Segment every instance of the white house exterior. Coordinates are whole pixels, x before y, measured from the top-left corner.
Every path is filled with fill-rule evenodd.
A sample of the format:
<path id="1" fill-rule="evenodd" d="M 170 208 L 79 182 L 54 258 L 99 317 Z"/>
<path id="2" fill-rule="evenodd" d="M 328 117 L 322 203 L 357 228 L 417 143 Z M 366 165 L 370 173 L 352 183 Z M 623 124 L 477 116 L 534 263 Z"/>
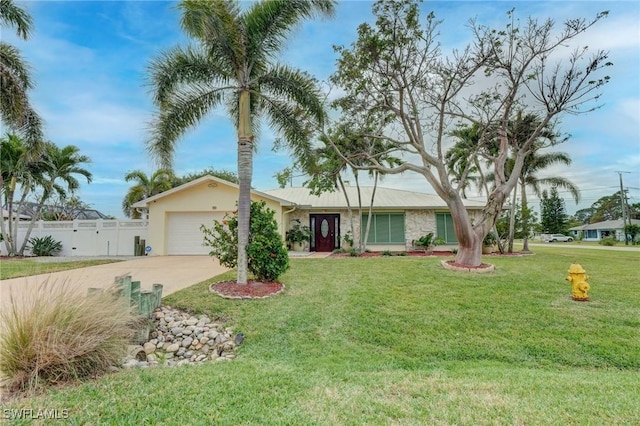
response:
<path id="1" fill-rule="evenodd" d="M 609 220 L 580 226 L 571 228 L 568 230 L 578 239 L 581 235 L 583 241 L 599 241 L 607 237 L 614 237 L 616 240 L 624 242 L 625 241 L 624 224 L 622 220 Z M 640 220 L 631 219 L 631 224 L 640 225 Z M 629 224 L 629 220 L 627 220 L 627 224 Z"/>

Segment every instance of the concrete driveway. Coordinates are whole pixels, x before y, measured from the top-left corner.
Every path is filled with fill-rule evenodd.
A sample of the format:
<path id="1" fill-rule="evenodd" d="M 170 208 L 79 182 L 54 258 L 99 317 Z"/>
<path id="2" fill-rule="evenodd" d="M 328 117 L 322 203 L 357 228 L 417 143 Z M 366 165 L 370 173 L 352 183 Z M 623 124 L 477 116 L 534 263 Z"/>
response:
<path id="1" fill-rule="evenodd" d="M 215 260 L 208 256 L 153 256 L 151 257 L 141 257 L 131 260 L 40 275 L 3 280 L 0 280 L 0 308 L 9 303 L 10 294 L 21 298 L 24 294 L 32 293 L 44 281 L 65 283 L 86 294 L 88 287 L 104 288 L 113 283 L 116 276 L 131 275 L 133 280 L 141 282 L 141 290 L 151 290 L 152 284 L 157 283 L 163 284 L 163 297 L 182 289 L 228 271 Z"/>

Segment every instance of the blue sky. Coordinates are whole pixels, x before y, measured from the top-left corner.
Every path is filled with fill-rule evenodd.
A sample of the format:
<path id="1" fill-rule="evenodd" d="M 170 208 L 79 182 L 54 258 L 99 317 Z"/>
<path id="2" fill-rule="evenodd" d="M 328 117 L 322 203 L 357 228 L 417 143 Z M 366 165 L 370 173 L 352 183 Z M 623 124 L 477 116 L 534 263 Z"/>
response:
<path id="1" fill-rule="evenodd" d="M 33 16 L 36 31 L 28 42 L 18 40 L 8 31 L 3 31 L 2 38 L 20 48 L 32 68 L 37 86 L 31 95 L 33 104 L 46 121 L 46 137 L 60 146 L 74 144 L 93 160 L 90 166 L 95 181 L 83 185 L 79 195 L 86 202 L 106 214 L 122 217 L 121 202 L 130 185 L 123 180 L 127 172 L 136 169 L 151 173 L 155 168 L 144 147 L 148 124 L 153 108 L 145 79 L 148 62 L 164 49 L 187 42 L 179 27 L 179 16 L 173 1 L 30 1 L 17 3 Z M 601 196 L 611 194 L 619 188 L 618 171 L 629 171 L 622 175 L 632 202 L 640 202 L 640 7 L 637 1 L 527 2 L 433 2 L 423 3 L 423 11 L 435 11 L 437 17 L 444 20 L 440 40 L 445 48 L 464 46 L 469 39 L 466 22 L 473 17 L 486 24 L 498 23 L 513 6 L 521 19 L 529 15 L 542 18 L 553 17 L 559 24 L 568 18 L 593 17 L 598 11 L 609 10 L 611 14 L 580 38 L 580 43 L 595 49 L 609 50 L 613 67 L 607 70 L 613 81 L 603 90 L 603 108 L 586 115 L 568 116 L 563 119 L 561 130 L 573 136 L 557 149 L 570 153 L 574 163 L 568 168 L 549 169 L 549 173 L 568 177 L 582 189 L 582 202 L 577 206 L 567 197 L 566 204 L 568 213 L 589 206 Z M 341 1 L 335 19 L 307 22 L 298 28 L 283 53 L 280 61 L 305 70 L 322 81 L 334 71 L 336 57 L 331 45 L 347 45 L 356 40 L 357 25 L 372 20 L 371 1 Z M 236 137 L 231 121 L 218 110 L 184 136 L 175 155 L 175 169 L 178 174 L 198 171 L 208 167 L 236 171 Z M 274 135 L 264 127 L 254 161 L 253 187 L 261 191 L 277 187 L 274 174 L 290 164 L 288 152 L 272 152 Z M 434 193 L 422 176 L 407 174 L 400 176 L 386 176 L 382 186 Z M 301 184 L 304 178 L 297 178 L 293 184 Z M 537 200 L 531 199 L 537 211 Z"/>

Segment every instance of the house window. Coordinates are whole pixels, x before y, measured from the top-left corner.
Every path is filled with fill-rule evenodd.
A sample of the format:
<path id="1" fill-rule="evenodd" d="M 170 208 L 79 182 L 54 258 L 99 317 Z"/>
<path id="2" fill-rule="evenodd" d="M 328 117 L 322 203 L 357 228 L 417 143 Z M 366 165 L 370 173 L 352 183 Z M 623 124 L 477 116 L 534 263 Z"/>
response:
<path id="1" fill-rule="evenodd" d="M 436 213 L 436 236 L 444 239 L 449 244 L 454 244 L 458 242 L 456 236 L 452 217 L 450 213 Z"/>
<path id="2" fill-rule="evenodd" d="M 405 217 L 403 213 L 373 213 L 371 219 L 371 225 L 367 244 L 405 244 Z M 362 238 L 364 239 L 366 230 L 366 226 L 368 218 L 368 214 L 362 214 L 361 228 Z"/>
<path id="3" fill-rule="evenodd" d="M 597 230 L 587 230 L 586 233 L 586 238 L 591 238 L 596 239 L 598 237 L 597 232 Z"/>

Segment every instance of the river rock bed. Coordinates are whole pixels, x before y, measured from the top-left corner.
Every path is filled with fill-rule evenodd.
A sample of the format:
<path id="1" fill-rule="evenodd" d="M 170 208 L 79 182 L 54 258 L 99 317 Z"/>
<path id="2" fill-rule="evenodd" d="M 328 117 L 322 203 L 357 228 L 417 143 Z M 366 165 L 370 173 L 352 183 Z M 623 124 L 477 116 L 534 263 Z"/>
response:
<path id="1" fill-rule="evenodd" d="M 205 315 L 194 316 L 171 307 L 167 306 L 158 308 L 151 316 L 149 338 L 140 345 L 129 345 L 128 356 L 123 360 L 122 368 L 144 368 L 162 366 L 179 366 L 191 364 L 198 364 L 211 361 L 228 361 L 235 358 L 235 350 L 245 337 L 241 334 L 234 335 L 233 330 L 218 322 L 212 320 Z"/>

